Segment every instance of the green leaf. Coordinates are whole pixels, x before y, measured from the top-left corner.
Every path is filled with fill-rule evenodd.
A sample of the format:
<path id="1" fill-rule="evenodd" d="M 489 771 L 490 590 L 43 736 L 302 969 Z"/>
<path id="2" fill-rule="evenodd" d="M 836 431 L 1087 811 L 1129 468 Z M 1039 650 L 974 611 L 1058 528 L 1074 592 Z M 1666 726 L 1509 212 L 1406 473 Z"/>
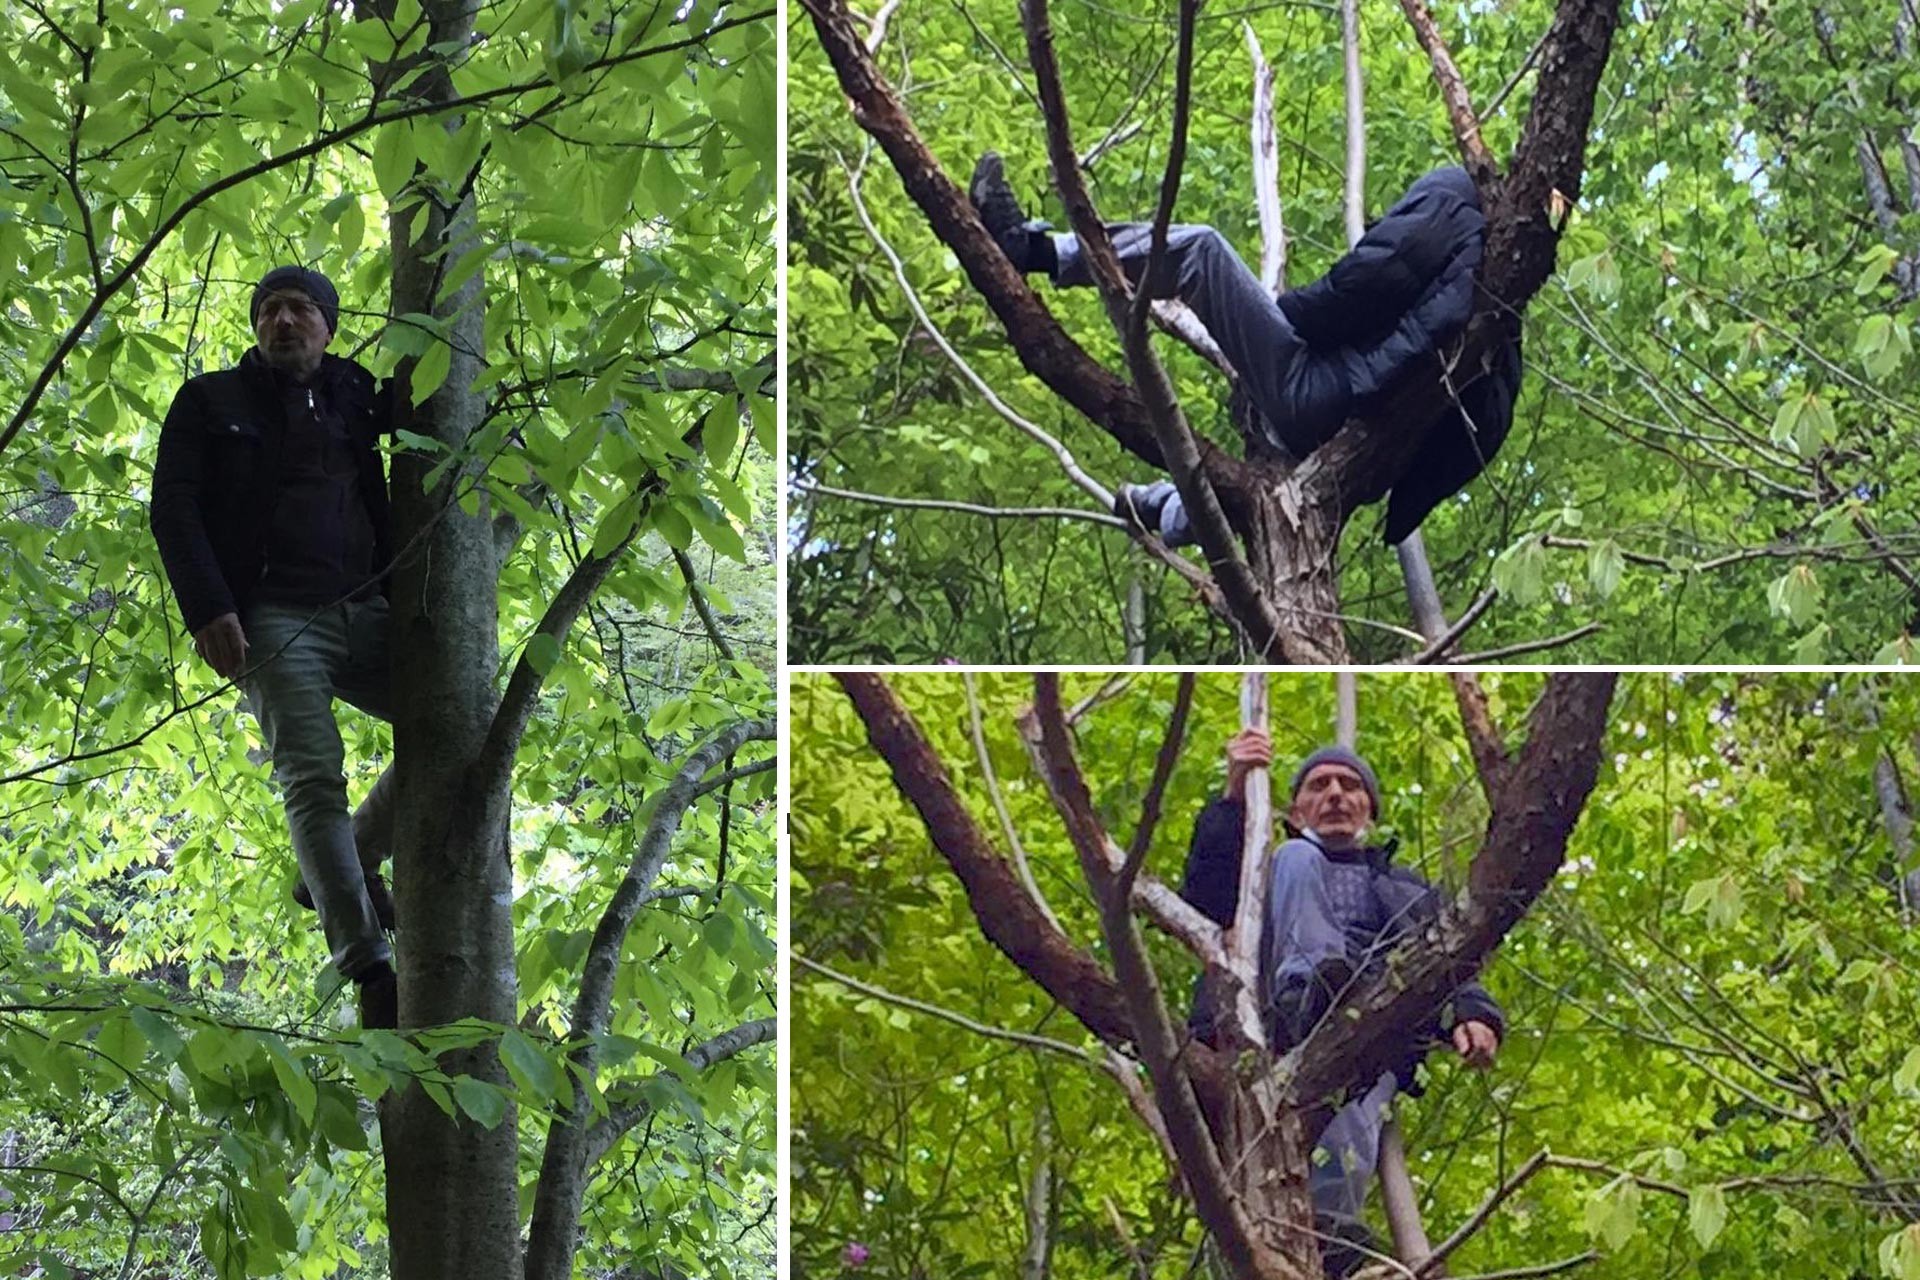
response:
<path id="1" fill-rule="evenodd" d="M 1691 1231 L 1703 1249 L 1709 1248 L 1724 1228 L 1727 1217 L 1727 1208 L 1724 1192 L 1718 1184 L 1706 1184 L 1692 1188 L 1689 1194 L 1689 1223 Z"/>
<path id="2" fill-rule="evenodd" d="M 1874 291 L 1885 278 L 1898 259 L 1898 252 L 1889 244 L 1882 243 L 1871 246 L 1854 260 L 1862 264 L 1862 270 L 1854 285 L 1855 296 L 1863 296 Z"/>
<path id="3" fill-rule="evenodd" d="M 609 510 L 596 529 L 591 553 L 597 558 L 604 558 L 612 554 L 634 529 L 637 524 L 642 505 L 641 494 L 630 494 Z"/>
<path id="4" fill-rule="evenodd" d="M 1596 594 L 1603 599 L 1611 596 L 1618 586 L 1624 570 L 1625 563 L 1623 553 L 1615 541 L 1609 538 L 1594 544 L 1589 555 L 1589 580 Z"/>
<path id="5" fill-rule="evenodd" d="M 406 120 L 380 126 L 374 144 L 372 161 L 374 174 L 379 189 L 391 203 L 412 177 L 416 159 L 410 126 Z"/>
<path id="6" fill-rule="evenodd" d="M 1879 1260 L 1884 1274 L 1892 1280 L 1920 1280 L 1920 1223 L 1912 1223 L 1881 1241 L 1878 1252 Z"/>
<path id="7" fill-rule="evenodd" d="M 264 1032 L 257 1037 L 267 1049 L 275 1076 L 303 1122 L 311 1125 L 314 1119 L 317 1096 L 316 1082 L 307 1073 L 303 1063 L 296 1059 L 279 1036 Z"/>
<path id="8" fill-rule="evenodd" d="M 484 1128 L 491 1130 L 497 1127 L 506 1114 L 508 1097 L 499 1087 L 463 1075 L 453 1081 L 453 1093 L 460 1109 Z"/>
<path id="9" fill-rule="evenodd" d="M 548 633 L 540 632 L 535 634 L 528 642 L 525 653 L 529 664 L 540 676 L 545 677 L 557 663 L 561 654 L 561 646 L 557 638 Z"/>
<path id="10" fill-rule="evenodd" d="M 1513 545 L 1494 562 L 1492 580 L 1501 593 L 1523 608 L 1539 602 L 1545 593 L 1549 565 L 1545 547 L 1538 537 L 1529 535 Z"/>
<path id="11" fill-rule="evenodd" d="M 735 928 L 733 920 L 725 914 L 716 912 L 708 917 L 702 926 L 701 934 L 703 942 L 717 955 L 726 956 L 731 952 L 735 936 Z"/>
<path id="12" fill-rule="evenodd" d="M 651 513 L 651 520 L 654 528 L 669 545 L 678 550 L 685 551 L 692 541 L 692 527 L 685 514 L 680 511 L 670 502 L 663 502 L 655 505 Z"/>
<path id="13" fill-rule="evenodd" d="M 1617 1251 L 1625 1245 L 1636 1229 L 1641 1194 L 1638 1183 L 1623 1175 L 1588 1196 L 1584 1214 L 1585 1226 L 1589 1235 L 1605 1242 L 1609 1248 Z"/>
<path id="14" fill-rule="evenodd" d="M 1904 632 L 1899 636 L 1877 650 L 1871 661 L 1873 665 L 1912 665 L 1920 660 L 1920 647 L 1909 633 Z"/>
<path id="15" fill-rule="evenodd" d="M 1909 1094 L 1920 1093 L 1920 1045 L 1909 1049 L 1893 1077 L 1893 1083 L 1896 1091 Z"/>
<path id="16" fill-rule="evenodd" d="M 559 1090 L 560 1080 L 553 1062 L 517 1028 L 510 1028 L 503 1035 L 501 1045 L 502 1059 L 524 1089 L 537 1098 L 545 1100 L 553 1098 Z"/>
<path id="17" fill-rule="evenodd" d="M 411 392 L 412 404 L 417 407 L 438 390 L 445 380 L 449 371 L 452 346 L 443 341 L 435 341 L 420 358 L 413 371 L 411 379 Z"/>
<path id="18" fill-rule="evenodd" d="M 1810 565 L 1802 563 L 1794 565 L 1772 583 L 1768 590 L 1768 600 L 1773 613 L 1791 623 L 1804 623 L 1812 620 L 1819 610 L 1821 599 L 1820 585 Z"/>

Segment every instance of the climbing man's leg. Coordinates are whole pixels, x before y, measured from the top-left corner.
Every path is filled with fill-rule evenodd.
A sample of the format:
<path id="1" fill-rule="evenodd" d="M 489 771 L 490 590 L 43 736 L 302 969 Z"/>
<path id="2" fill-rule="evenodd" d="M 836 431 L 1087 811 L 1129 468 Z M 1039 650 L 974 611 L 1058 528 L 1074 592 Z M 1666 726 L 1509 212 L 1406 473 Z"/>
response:
<path id="1" fill-rule="evenodd" d="M 358 982 L 390 970 L 391 952 L 364 885 L 347 807 L 344 749 L 332 708 L 335 674 L 345 662 L 348 646 L 346 615 L 339 607 L 319 611 L 262 604 L 251 609 L 243 623 L 255 663 L 238 678 L 272 754 L 274 778 L 282 790 L 291 839 L 302 876 L 315 901 L 335 966 L 343 975 Z"/>
<path id="2" fill-rule="evenodd" d="M 1268 427 L 1279 435 L 1273 444 L 1303 458 L 1344 419 L 1350 399 L 1345 376 L 1329 362 L 1314 359 L 1272 296 L 1215 229 L 1199 225 L 1170 226 L 1163 266 L 1147 287 L 1154 298 L 1178 297 L 1197 315 L 1236 372 Z M 998 154 L 987 153 L 977 166 L 969 194 L 984 223 L 1017 267 L 1024 271 L 1048 271 L 1057 286 L 1092 285 L 1094 279 L 1076 235 L 1045 236 L 1045 224 L 1027 219 L 1005 182 Z M 1151 251 L 1151 227 L 1145 223 L 1109 224 L 1108 233 L 1126 275 L 1138 287 Z"/>
<path id="3" fill-rule="evenodd" d="M 1283 1052 L 1299 1043 L 1328 1010 L 1353 977 L 1354 969 L 1347 952 L 1347 939 L 1334 906 L 1328 859 L 1317 845 L 1303 838 L 1284 842 L 1273 856 L 1262 936 L 1262 966 L 1275 1050 Z"/>
<path id="4" fill-rule="evenodd" d="M 1344 1280 L 1369 1259 L 1375 1244 L 1362 1219 L 1362 1211 L 1377 1162 L 1380 1135 L 1385 1112 L 1398 1085 L 1393 1073 L 1383 1073 L 1366 1094 L 1352 1101 L 1334 1115 L 1315 1150 L 1308 1183 L 1315 1210 L 1316 1229 L 1323 1234 L 1322 1249 L 1326 1272 L 1331 1280 Z"/>
<path id="5" fill-rule="evenodd" d="M 387 640 L 388 603 L 381 597 L 364 602 L 350 602 L 343 606 L 346 618 L 344 659 L 333 673 L 332 695 L 383 721 L 392 722 Z M 394 907 L 390 890 L 379 868 L 391 855 L 393 774 L 390 764 L 352 813 L 352 833 L 367 892 L 382 928 L 394 929 Z M 294 899 L 305 908 L 314 909 L 313 895 L 304 880 L 295 886 Z"/>

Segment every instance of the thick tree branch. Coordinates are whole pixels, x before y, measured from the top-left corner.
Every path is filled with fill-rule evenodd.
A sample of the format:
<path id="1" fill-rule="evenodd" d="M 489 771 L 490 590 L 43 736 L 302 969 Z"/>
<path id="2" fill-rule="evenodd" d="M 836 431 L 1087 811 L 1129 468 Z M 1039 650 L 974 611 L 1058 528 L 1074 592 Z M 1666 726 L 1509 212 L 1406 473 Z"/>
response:
<path id="1" fill-rule="evenodd" d="M 896 787 L 918 811 L 936 848 L 962 882 L 984 935 L 1104 1042 L 1119 1048 L 1131 1044 L 1132 1030 L 1119 987 L 1094 958 L 1076 947 L 1050 922 L 961 801 L 943 765 L 921 728 L 880 675 L 843 672 L 834 674 L 862 718 L 873 747 L 889 767 Z"/>
<path id="2" fill-rule="evenodd" d="M 1165 370 L 1152 350 L 1144 321 L 1147 289 L 1131 294 L 1107 233 L 1078 168 L 1053 44 L 1046 0 L 1023 0 L 1021 10 L 1056 182 L 1072 226 L 1123 349 L 1164 466 L 1179 491 L 1192 528 L 1234 619 L 1258 658 L 1316 662 L 1329 656 L 1285 631 L 1246 562 L 1203 465 L 1200 443 L 1185 419 Z M 1184 153 L 1192 53 L 1192 31 L 1197 0 L 1182 0 L 1176 64 L 1176 102 L 1168 163 L 1154 220 L 1149 260 L 1141 279 L 1152 279 L 1165 250 L 1167 226 L 1177 194 Z"/>
<path id="3" fill-rule="evenodd" d="M 1129 384 L 1099 364 L 1071 338 L 998 247 L 976 215 L 963 190 L 949 178 L 923 142 L 895 91 L 874 63 L 843 0 L 802 0 L 851 106 L 856 122 L 878 141 L 937 236 L 953 250 L 971 282 L 999 318 L 1021 363 L 1076 409 L 1104 429 L 1133 454 L 1156 468 L 1162 467 L 1159 448 L 1138 397 Z"/>
<path id="4" fill-rule="evenodd" d="M 1105 848 L 1110 842 L 1098 820 L 1078 766 L 1060 703 L 1057 675 L 1043 674 L 1035 676 L 1035 713 L 1051 791 L 1100 907 L 1102 926 L 1142 1060 L 1149 1073 L 1153 1096 L 1196 1208 L 1235 1275 L 1253 1280 L 1296 1280 L 1304 1274 L 1296 1266 L 1264 1245 L 1257 1237 L 1236 1194 L 1185 1067 L 1180 1036 L 1176 1034 L 1155 973 L 1135 928 L 1130 900 L 1120 876 L 1106 864 Z"/>
<path id="5" fill-rule="evenodd" d="M 1428 56 L 1466 168 L 1479 190 L 1486 191 L 1497 177 L 1497 167 L 1482 137 L 1479 117 L 1474 110 L 1463 78 L 1424 0 L 1401 0 L 1401 6 Z"/>

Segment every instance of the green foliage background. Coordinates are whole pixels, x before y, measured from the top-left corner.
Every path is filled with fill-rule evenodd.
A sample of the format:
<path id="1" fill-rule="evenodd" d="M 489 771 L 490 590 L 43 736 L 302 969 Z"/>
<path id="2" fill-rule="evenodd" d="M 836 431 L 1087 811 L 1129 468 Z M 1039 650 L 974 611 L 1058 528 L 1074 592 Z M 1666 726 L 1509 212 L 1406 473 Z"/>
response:
<path id="1" fill-rule="evenodd" d="M 1897 899 L 1894 856 L 1872 781 L 1882 751 L 1912 785 L 1920 685 L 1901 677 L 1639 673 L 1621 678 L 1599 778 L 1557 880 L 1503 945 L 1483 977 L 1509 1013 L 1510 1034 L 1493 1072 L 1474 1075 L 1440 1054 L 1427 1064 L 1428 1093 L 1398 1110 L 1428 1233 L 1440 1240 L 1541 1148 L 1603 1169 L 1547 1168 L 1524 1185 L 1448 1266 L 1470 1276 L 1600 1253 L 1575 1273 L 1600 1279 L 1661 1275 L 1901 1278 L 1920 1274 L 1920 1212 L 1914 1197 L 1920 1093 L 1914 982 L 1920 933 Z M 862 1274 L 892 1279 L 1015 1275 L 1025 1238 L 1022 1197 L 1041 1158 L 1055 1169 L 1052 1277 L 1187 1276 L 1199 1242 L 1197 1223 L 1154 1145 L 1105 1073 L 1070 1058 L 998 1040 L 818 975 L 804 960 L 980 1023 L 1097 1049 L 1097 1043 L 982 937 L 963 891 L 870 749 L 851 706 L 829 678 L 804 675 L 793 684 L 794 1043 L 793 1221 L 796 1276 L 841 1277 L 849 1241 L 872 1250 Z M 1410 673 L 1359 678 L 1359 745 L 1383 779 L 1385 829 L 1400 839 L 1399 861 L 1457 887 L 1487 814 L 1445 679 Z M 1012 724 L 1032 694 L 1028 676 L 977 676 L 988 753 L 1039 885 L 1071 936 L 1100 953 L 1098 926 L 1072 851 Z M 1078 724 L 1078 754 L 1107 830 L 1129 839 L 1173 702 L 1173 676 L 1139 675 Z M 1177 884 L 1194 815 L 1224 780 L 1223 742 L 1238 726 L 1238 676 L 1204 676 L 1146 870 Z M 958 675 L 894 677 L 980 823 L 1005 848 L 970 737 L 965 689 Z M 1269 676 L 1278 762 L 1332 738 L 1333 676 Z M 1514 737 L 1543 676 L 1486 676 L 1496 719 Z M 1183 949 L 1148 931 L 1165 991 L 1182 1012 L 1196 967 Z M 1064 700 L 1091 696 L 1107 676 L 1067 675 Z M 1044 1114 L 1054 1134 L 1046 1156 L 1035 1134 Z M 1878 1173 L 1863 1175 L 1851 1142 Z"/>
<path id="2" fill-rule="evenodd" d="M 501 575 L 502 660 L 511 662 L 574 563 L 641 521 L 642 533 L 549 673 L 542 711 L 522 745 L 513 836 L 521 1021 L 504 1046 L 517 1089 L 528 1194 L 554 1102 L 574 1096 L 557 1054 L 587 943 L 676 757 L 720 723 L 772 712 L 774 500 L 771 358 L 774 345 L 777 49 L 770 9 L 508 0 L 481 6 L 478 42 L 455 55 L 454 90 L 472 100 L 455 132 L 427 117 L 379 122 L 405 105 L 367 70 L 425 47 L 419 4 L 401 0 L 387 22 L 316 0 L 7 5 L 0 32 L 0 405 L 24 427 L 0 455 L 0 688 L 0 1214 L 0 1272 L 102 1275 L 385 1276 L 382 1179 L 369 1099 L 433 1068 L 394 1036 L 352 1036 L 351 996 L 328 999 L 318 925 L 289 900 L 294 864 L 250 716 L 190 653 L 145 524 L 157 423 L 184 377 L 233 363 L 251 341 L 245 318 L 251 284 L 276 261 L 316 264 L 338 283 L 344 308 L 334 348 L 383 374 L 418 354 L 417 396 L 446 375 L 449 347 L 428 318 L 387 316 L 390 202 L 415 210 L 473 187 L 482 249 L 441 266 L 447 286 L 485 272 L 488 421 L 472 446 L 489 460 L 483 497 L 526 526 Z M 723 860 L 718 797 L 691 812 L 661 882 L 702 890 L 645 909 L 626 940 L 602 1088 L 642 1086 L 653 1115 L 612 1151 L 589 1189 L 580 1264 L 594 1277 L 697 1259 L 714 1276 L 771 1276 L 774 1120 L 771 1048 L 695 1073 L 680 1056 L 688 1045 L 772 1010 L 774 825 L 771 772 L 734 784 Z M 355 798 L 392 756 L 389 730 L 341 706 Z M 498 1124 L 506 1099 L 483 1084 L 439 1079 L 428 1092 L 475 1123 Z M 672 551 L 686 550 L 735 656 L 722 657 L 693 611 Z M 644 509 L 617 500 L 650 471 L 665 487 Z M 703 453 L 680 440 L 706 414 Z"/>
<path id="3" fill-rule="evenodd" d="M 1487 649 L 1602 622 L 1604 630 L 1554 652 L 1565 662 L 1904 661 L 1916 598 L 1901 577 L 1914 547 L 1912 335 L 1920 307 L 1893 264 L 1920 249 L 1920 174 L 1899 147 L 1920 121 L 1913 32 L 1899 45 L 1892 8 L 1847 0 L 1818 7 L 1761 0 L 1626 3 L 1595 113 L 1579 210 L 1560 248 L 1560 271 L 1528 309 L 1528 373 L 1512 436 L 1487 474 L 1422 526 L 1443 597 L 1454 616 L 1489 585 L 1504 595 L 1467 644 Z M 1049 457 L 989 410 L 915 326 L 888 265 L 854 215 L 843 166 L 867 154 L 809 23 L 797 16 L 791 35 L 792 394 L 789 478 L 873 493 L 1014 507 L 1086 505 Z M 788 539 L 797 552 L 790 584 L 796 657 L 824 661 L 1123 662 L 1121 603 L 1136 576 L 1146 587 L 1148 660 L 1192 663 L 1232 656 L 1230 639 L 1169 573 L 1149 566 L 1116 530 L 1050 519 L 996 520 L 798 495 Z M 1249 260 L 1259 253 L 1248 158 L 1249 24 L 1274 67 L 1281 191 L 1294 285 L 1323 273 L 1343 246 L 1343 80 L 1337 6 L 1203 9 L 1198 27 L 1191 145 L 1176 220 L 1218 225 Z M 1014 8 L 917 6 L 894 13 L 878 57 L 943 168 L 963 182 L 979 153 L 999 149 L 1028 208 L 1065 226 L 1046 176 L 1041 123 Z M 1068 0 L 1051 11 L 1079 150 L 1123 134 L 1088 172 L 1095 200 L 1109 218 L 1145 217 L 1159 190 L 1171 105 L 1172 4 L 1122 12 L 1092 0 Z M 1003 333 L 876 151 L 866 162 L 865 200 L 939 327 L 988 383 L 1108 484 L 1157 478 L 1057 401 L 1015 361 Z M 1360 4 L 1368 129 L 1367 213 L 1375 217 L 1420 173 L 1458 158 L 1427 64 L 1398 5 Z M 1499 158 L 1512 154 L 1533 81 L 1501 94 L 1549 23 L 1548 0 L 1433 6 Z M 1407 626 L 1402 579 L 1373 509 L 1357 517 L 1343 542 L 1340 588 L 1348 616 Z M 1170 341 L 1160 343 L 1194 429 L 1233 442 L 1221 379 Z M 1071 334 L 1117 369 L 1123 363 L 1095 295 L 1038 285 Z M 1892 190 L 1884 224 L 1868 199 L 1857 149 L 1869 133 Z M 1406 654 L 1407 640 L 1358 623 L 1347 629 L 1358 662 Z"/>

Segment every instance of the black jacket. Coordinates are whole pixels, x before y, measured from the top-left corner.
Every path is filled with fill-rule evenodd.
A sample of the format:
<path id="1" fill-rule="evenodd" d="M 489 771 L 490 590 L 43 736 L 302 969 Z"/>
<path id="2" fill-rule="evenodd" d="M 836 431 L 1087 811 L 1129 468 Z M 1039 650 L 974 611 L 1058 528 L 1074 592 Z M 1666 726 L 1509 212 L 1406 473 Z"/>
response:
<path id="1" fill-rule="evenodd" d="M 1484 251 L 1485 221 L 1474 184 L 1463 169 L 1446 167 L 1423 176 L 1319 281 L 1281 296 L 1278 303 L 1310 350 L 1329 361 L 1336 376 L 1301 384 L 1321 389 L 1298 408 L 1288 447 L 1301 458 L 1329 438 L 1349 414 L 1365 414 L 1413 366 L 1459 335 L 1472 313 L 1476 275 Z M 1459 404 L 1440 400 L 1420 450 L 1392 487 L 1385 533 L 1389 545 L 1405 539 L 1433 509 L 1481 473 L 1508 435 L 1523 372 L 1518 334 L 1495 355 L 1489 372 L 1460 390 Z"/>
<path id="2" fill-rule="evenodd" d="M 242 611 L 267 569 L 266 550 L 279 483 L 285 423 L 282 395 L 273 370 L 250 348 L 237 367 L 192 377 L 177 394 L 162 425 L 153 476 L 150 524 L 187 629 L 192 634 L 222 614 Z M 385 397 L 368 371 L 354 361 L 326 355 L 313 385 L 344 419 L 352 441 L 359 492 L 373 528 L 373 565 L 383 569 L 392 559 L 388 497 L 383 464 L 375 444 L 388 425 Z"/>
<path id="3" fill-rule="evenodd" d="M 1224 929 L 1232 924 L 1237 906 L 1244 826 L 1244 804 L 1224 796 L 1214 797 L 1196 821 L 1181 888 L 1182 897 Z M 1373 874 L 1374 891 L 1391 923 L 1375 946 L 1386 947 L 1438 913 L 1442 896 L 1418 873 L 1391 863 L 1391 848 L 1369 848 L 1364 852 Z M 1501 1008 L 1478 981 L 1470 981 L 1454 991 L 1449 1009 L 1437 1011 L 1432 1025 L 1425 1030 L 1432 1036 L 1460 1021 L 1485 1021 L 1504 1040 L 1506 1023 Z M 1403 1069 L 1395 1068 L 1403 1086 L 1411 1086 L 1420 1052 L 1411 1050 Z M 1211 1010 L 1197 1007 L 1192 1022 L 1203 1035 L 1211 1024 Z M 1262 957 L 1263 975 L 1272 968 L 1272 957 Z"/>

